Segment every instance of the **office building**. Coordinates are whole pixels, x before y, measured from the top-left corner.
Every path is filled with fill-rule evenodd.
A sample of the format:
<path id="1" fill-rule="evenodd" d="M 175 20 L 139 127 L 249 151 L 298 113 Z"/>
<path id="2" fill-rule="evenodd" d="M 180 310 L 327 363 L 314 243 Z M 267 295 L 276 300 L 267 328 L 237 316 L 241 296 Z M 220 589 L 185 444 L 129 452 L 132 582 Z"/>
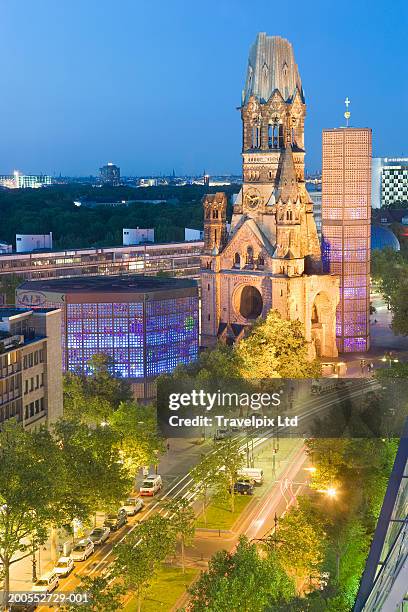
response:
<path id="1" fill-rule="evenodd" d="M 391 158 L 385 157 L 383 158 L 372 158 L 372 209 L 378 209 L 384 206 L 394 205 L 397 208 L 402 208 L 401 204 L 408 204 L 408 157 L 397 157 Z"/>
<path id="2" fill-rule="evenodd" d="M 56 308 L 34 310 L 25 308 L 6 308 L 0 307 L 0 423 L 14 417 L 26 427 L 52 423 L 62 416 L 63 405 L 62 388 L 61 320 L 61 311 Z"/>
<path id="3" fill-rule="evenodd" d="M 24 253 L 31 252 L 37 250 L 52 249 L 52 231 L 48 234 L 16 234 L 16 253 Z"/>
<path id="4" fill-rule="evenodd" d="M 371 198 L 371 128 L 345 128 L 327 129 L 323 131 L 322 206 L 322 248 L 325 270 L 340 276 L 340 300 L 337 311 L 336 333 L 339 352 L 357 352 L 369 350 L 370 262 Z"/>
<path id="5" fill-rule="evenodd" d="M 15 254 L 0 254 L 0 280 L 17 275 L 23 279 L 30 279 L 93 276 L 102 274 L 106 275 L 139 273 L 149 275 L 155 275 L 159 272 L 165 272 L 172 276 L 198 277 L 200 266 L 200 257 L 204 243 L 200 241 L 176 243 L 149 244 L 127 247 L 114 247 L 81 249 Z"/>
<path id="6" fill-rule="evenodd" d="M 126 228 L 123 229 L 123 245 L 126 246 L 143 244 L 148 243 L 154 243 L 154 228 L 140 228 L 138 227 L 134 229 Z"/>
<path id="7" fill-rule="evenodd" d="M 5 242 L 0 242 L 0 254 L 11 253 L 12 253 L 12 245 Z"/>
<path id="8" fill-rule="evenodd" d="M 315 221 L 317 231 L 320 241 L 322 234 L 322 198 L 321 185 L 309 183 L 307 187 L 308 192 L 313 204 L 313 213 Z"/>
<path id="9" fill-rule="evenodd" d="M 408 612 L 408 602 L 408 419 L 407 421 L 399 445 L 378 520 L 373 539 L 361 581 L 353 612 Z M 403 388 L 398 390 L 403 394 Z"/>
<path id="10" fill-rule="evenodd" d="M 157 186 L 158 184 L 158 179 L 154 178 L 142 178 L 140 179 L 139 180 L 139 186 L 142 187 L 148 187 Z"/>
<path id="11" fill-rule="evenodd" d="M 204 231 L 190 228 L 185 228 L 184 230 L 185 236 L 185 240 L 188 241 L 192 241 L 196 240 L 198 241 L 202 241 L 204 236 Z"/>
<path id="12" fill-rule="evenodd" d="M 62 345 L 64 370 L 89 372 L 89 361 L 95 353 L 105 353 L 112 359 L 114 373 L 118 376 L 129 379 L 132 383 L 136 397 L 153 397 L 151 381 L 160 374 L 172 371 L 178 363 L 187 364 L 196 359 L 198 354 L 198 286 L 196 281 L 187 279 L 161 278 L 131 275 L 111 277 L 100 276 L 91 278 L 30 281 L 24 283 L 16 290 L 16 305 L 24 305 L 58 307 L 62 309 Z"/>
<path id="13" fill-rule="evenodd" d="M 100 178 L 102 183 L 106 185 L 115 186 L 120 186 L 120 168 L 111 162 L 108 162 L 106 165 L 100 168 Z"/>
<path id="14" fill-rule="evenodd" d="M 243 186 L 234 204 L 231 226 L 228 231 L 226 221 L 227 198 L 225 193 L 208 194 L 204 199 L 204 250 L 201 269 L 202 303 L 202 345 L 212 345 L 217 339 L 230 343 L 240 339 L 259 316 L 265 317 L 271 309 L 276 309 L 285 320 L 299 320 L 303 323 L 310 357 L 337 357 L 335 329 L 336 309 L 339 297 L 339 278 L 322 272 L 321 252 L 313 211 L 313 205 L 304 182 L 304 124 L 306 109 L 303 88 L 291 44 L 285 39 L 260 33 L 250 51 L 246 83 L 243 93 L 241 111 L 243 130 Z"/>
<path id="15" fill-rule="evenodd" d="M 40 188 L 52 184 L 52 178 L 47 175 L 24 175 L 17 171 L 10 175 L 0 175 L 0 186 L 6 187 L 10 189 Z"/>

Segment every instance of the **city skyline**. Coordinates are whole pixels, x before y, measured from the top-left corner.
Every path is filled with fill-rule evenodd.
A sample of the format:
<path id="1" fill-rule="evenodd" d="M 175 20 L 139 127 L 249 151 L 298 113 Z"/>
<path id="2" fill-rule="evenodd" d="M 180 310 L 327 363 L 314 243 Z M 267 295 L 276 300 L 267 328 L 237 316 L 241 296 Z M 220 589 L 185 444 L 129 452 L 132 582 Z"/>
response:
<path id="1" fill-rule="evenodd" d="M 178 175 L 199 173 L 203 167 L 211 174 L 238 173 L 240 168 L 239 106 L 247 65 L 246 52 L 259 30 L 288 38 L 297 50 L 297 61 L 302 74 L 308 108 L 306 135 L 306 168 L 312 172 L 321 166 L 321 130 L 343 125 L 344 101 L 347 95 L 351 100 L 351 125 L 373 128 L 373 156 L 404 154 L 404 134 L 398 125 L 408 98 L 408 86 L 397 76 L 404 71 L 404 55 L 401 51 L 400 38 L 407 23 L 407 12 L 401 0 L 394 4 L 394 11 L 384 20 L 380 2 L 357 2 L 351 7 L 328 7 L 320 0 L 305 8 L 299 3 L 280 9 L 278 22 L 275 9 L 262 0 L 255 11 L 247 3 L 207 2 L 205 12 L 188 12 L 186 2 L 178 1 L 169 6 L 162 2 L 142 10 L 125 0 L 117 13 L 109 12 L 107 2 L 71 3 L 69 8 L 44 0 L 38 7 L 22 1 L 17 7 L 8 2 L 3 9 L 3 29 L 0 46 L 3 63 L 3 82 L 7 83 L 0 101 L 0 168 L 5 172 L 18 168 L 27 172 L 70 175 L 96 174 L 99 166 L 110 159 L 119 165 L 123 175 L 167 175 L 174 167 Z M 398 95 L 393 95 L 393 113 L 384 121 L 382 110 L 389 102 L 393 82 Z"/>

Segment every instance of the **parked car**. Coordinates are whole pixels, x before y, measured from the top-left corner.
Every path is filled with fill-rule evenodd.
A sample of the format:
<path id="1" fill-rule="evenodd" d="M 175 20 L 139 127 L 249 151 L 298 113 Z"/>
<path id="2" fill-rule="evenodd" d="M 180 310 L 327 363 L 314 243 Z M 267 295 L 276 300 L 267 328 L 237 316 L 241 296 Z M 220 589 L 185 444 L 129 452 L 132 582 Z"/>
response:
<path id="1" fill-rule="evenodd" d="M 52 571 L 40 577 L 33 585 L 32 590 L 35 592 L 39 592 L 48 594 L 54 591 L 59 585 L 58 576 Z"/>
<path id="2" fill-rule="evenodd" d="M 108 538 L 110 534 L 111 529 L 107 526 L 103 526 L 103 527 L 94 528 L 89 535 L 89 539 L 93 542 L 94 546 L 100 545 L 104 543 Z"/>
<path id="3" fill-rule="evenodd" d="M 234 488 L 234 492 L 243 495 L 253 495 L 254 491 L 254 485 L 248 482 L 245 482 L 239 481 L 235 483 Z"/>
<path id="4" fill-rule="evenodd" d="M 74 568 L 74 563 L 72 557 L 62 557 L 58 559 L 53 571 L 59 577 L 67 577 Z"/>
<path id="5" fill-rule="evenodd" d="M 126 500 L 120 510 L 124 510 L 128 516 L 133 516 L 142 510 L 144 506 L 144 502 L 141 498 L 137 496 L 138 497 L 130 497 Z"/>
<path id="6" fill-rule="evenodd" d="M 116 514 L 114 513 L 108 514 L 104 522 L 104 526 L 110 528 L 110 531 L 116 531 L 124 526 L 127 522 L 127 513 L 123 510 L 119 510 Z"/>
<path id="7" fill-rule="evenodd" d="M 264 478 L 263 470 L 259 468 L 253 468 L 245 467 L 238 470 L 238 476 L 242 476 L 242 477 L 251 479 L 254 483 L 259 485 L 263 484 Z"/>
<path id="8" fill-rule="evenodd" d="M 75 561 L 85 561 L 94 551 L 94 544 L 88 537 L 79 541 L 73 549 L 70 554 L 71 559 Z"/>
<path id="9" fill-rule="evenodd" d="M 222 440 L 227 438 L 228 436 L 229 438 L 229 433 L 228 429 L 224 428 L 220 428 L 216 430 L 214 435 L 213 438 L 216 441 Z"/>
<path id="10" fill-rule="evenodd" d="M 140 496 L 154 496 L 157 492 L 161 490 L 162 486 L 162 479 L 160 475 L 148 475 L 144 480 L 140 489 Z"/>

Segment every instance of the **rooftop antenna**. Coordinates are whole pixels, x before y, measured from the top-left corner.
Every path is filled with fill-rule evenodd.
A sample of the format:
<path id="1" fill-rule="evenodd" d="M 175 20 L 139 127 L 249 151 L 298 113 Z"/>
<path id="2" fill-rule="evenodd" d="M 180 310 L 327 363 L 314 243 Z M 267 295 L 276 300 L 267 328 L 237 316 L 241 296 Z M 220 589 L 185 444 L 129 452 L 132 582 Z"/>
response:
<path id="1" fill-rule="evenodd" d="M 346 127 L 349 127 L 349 121 L 351 114 L 348 108 L 351 102 L 347 96 L 345 100 L 346 110 L 344 114 L 344 116 L 346 120 Z"/>

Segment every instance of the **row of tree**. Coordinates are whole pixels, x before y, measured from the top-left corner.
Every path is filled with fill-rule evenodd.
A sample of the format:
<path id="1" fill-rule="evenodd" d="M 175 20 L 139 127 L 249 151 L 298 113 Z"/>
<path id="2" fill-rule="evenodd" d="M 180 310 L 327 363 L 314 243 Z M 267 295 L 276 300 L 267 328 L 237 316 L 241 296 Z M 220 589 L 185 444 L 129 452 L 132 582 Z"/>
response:
<path id="1" fill-rule="evenodd" d="M 3 220 L 1 240 L 14 242 L 16 233 L 44 233 L 53 232 L 54 247 L 63 248 L 83 248 L 89 246 L 110 246 L 122 244 L 122 228 L 127 227 L 151 227 L 155 229 L 155 238 L 157 242 L 184 241 L 184 227 L 202 228 L 203 214 L 201 202 L 204 193 L 217 190 L 211 187 L 195 185 L 177 186 L 162 186 L 137 189 L 125 186 L 113 187 L 104 186 L 96 190 L 90 185 L 73 184 L 71 185 L 57 185 L 44 189 L 0 190 L 0 216 Z M 118 206 L 114 207 L 100 206 L 91 209 L 85 205 L 78 207 L 73 203 L 79 200 L 104 202 L 130 200 L 165 200 L 166 203 L 135 202 L 127 206 Z M 239 186 L 226 186 L 225 191 L 235 193 L 239 190 Z"/>
<path id="2" fill-rule="evenodd" d="M 307 447 L 314 469 L 310 494 L 298 498 L 298 504 L 277 522 L 277 527 L 260 542 L 249 542 L 243 537 L 234 552 L 221 551 L 211 559 L 208 569 L 190 589 L 191 600 L 189 610 L 196 612 L 207 610 L 251 612 L 314 611 L 349 612 L 352 608 L 387 484 L 397 446 L 395 440 L 361 439 L 315 439 L 307 441 Z M 334 491 L 334 497 L 328 497 L 327 491 Z M 205 459 L 201 471 L 205 473 Z"/>
<path id="3" fill-rule="evenodd" d="M 397 334 L 408 335 L 408 256 L 405 251 L 394 251 L 391 249 L 387 248 L 382 250 L 377 250 L 372 253 L 371 268 L 371 274 L 392 311 L 393 317 L 392 325 L 393 331 Z"/>
<path id="4" fill-rule="evenodd" d="M 109 373 L 109 361 L 103 356 L 96 356 L 92 362 L 93 374 L 88 378 L 69 374 L 66 380 L 64 417 L 49 429 L 25 430 L 14 419 L 4 423 L 0 431 L 0 556 L 6 596 L 9 590 L 10 568 L 21 559 L 33 554 L 46 540 L 50 529 L 64 527 L 68 532 L 73 531 L 74 520 L 89 525 L 97 510 L 114 511 L 132 488 L 137 469 L 155 460 L 163 445 L 158 437 L 154 412 L 148 407 L 142 407 L 130 400 L 129 389 Z"/>

